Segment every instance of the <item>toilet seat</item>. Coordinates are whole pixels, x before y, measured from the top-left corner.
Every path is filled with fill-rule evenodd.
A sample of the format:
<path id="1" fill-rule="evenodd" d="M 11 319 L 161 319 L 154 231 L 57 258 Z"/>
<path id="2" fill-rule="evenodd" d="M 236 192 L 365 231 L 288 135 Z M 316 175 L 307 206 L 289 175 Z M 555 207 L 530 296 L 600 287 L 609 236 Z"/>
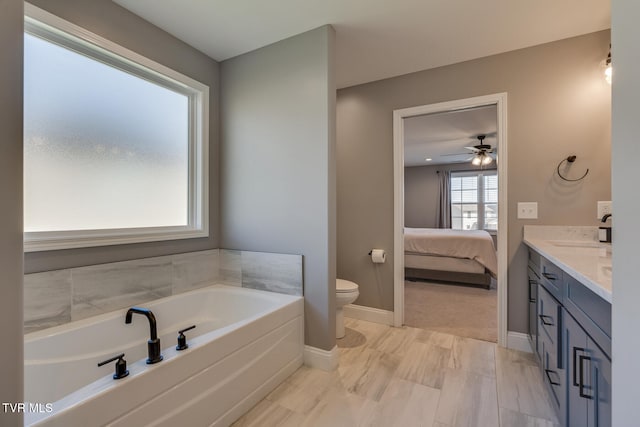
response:
<path id="1" fill-rule="evenodd" d="M 344 293 L 358 291 L 358 285 L 355 283 L 347 280 L 341 279 L 337 279 L 336 282 L 336 292 L 339 293 Z"/>

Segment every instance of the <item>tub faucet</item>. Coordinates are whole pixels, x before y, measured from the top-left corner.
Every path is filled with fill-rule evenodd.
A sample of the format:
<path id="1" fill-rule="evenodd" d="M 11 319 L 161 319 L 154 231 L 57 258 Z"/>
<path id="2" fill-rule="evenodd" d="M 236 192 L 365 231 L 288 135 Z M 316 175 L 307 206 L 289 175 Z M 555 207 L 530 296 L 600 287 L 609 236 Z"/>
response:
<path id="1" fill-rule="evenodd" d="M 148 341 L 148 358 L 146 362 L 148 364 L 153 364 L 159 362 L 163 359 L 160 348 L 160 339 L 157 338 L 157 330 L 156 319 L 151 310 L 138 307 L 133 307 L 127 310 L 125 321 L 126 325 L 132 323 L 132 317 L 133 313 L 141 314 L 147 317 L 150 325 L 150 338 Z"/>
<path id="2" fill-rule="evenodd" d="M 610 214 L 605 214 L 601 219 L 601 220 L 604 224 L 608 218 L 612 217 L 612 214 L 608 213 Z"/>

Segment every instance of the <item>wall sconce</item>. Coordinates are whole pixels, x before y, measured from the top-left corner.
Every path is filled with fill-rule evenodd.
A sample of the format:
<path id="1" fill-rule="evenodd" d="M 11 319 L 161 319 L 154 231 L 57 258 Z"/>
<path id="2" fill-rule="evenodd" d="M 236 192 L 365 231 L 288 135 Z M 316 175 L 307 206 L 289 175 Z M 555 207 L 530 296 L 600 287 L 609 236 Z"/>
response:
<path id="1" fill-rule="evenodd" d="M 612 66 L 611 47 L 611 43 L 610 45 L 608 55 L 606 60 L 605 61 L 605 69 L 604 73 L 605 75 L 605 79 L 610 85 L 612 82 Z"/>

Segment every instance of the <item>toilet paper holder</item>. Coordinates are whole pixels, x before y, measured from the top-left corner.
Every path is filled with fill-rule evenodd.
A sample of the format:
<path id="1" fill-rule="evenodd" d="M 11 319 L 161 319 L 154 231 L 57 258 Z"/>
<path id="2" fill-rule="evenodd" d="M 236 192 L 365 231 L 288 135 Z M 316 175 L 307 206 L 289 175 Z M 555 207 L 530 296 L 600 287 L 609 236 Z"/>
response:
<path id="1" fill-rule="evenodd" d="M 371 258 L 372 262 L 375 264 L 380 264 L 385 263 L 386 259 L 386 254 L 384 250 L 382 249 L 372 249 L 368 254 Z"/>

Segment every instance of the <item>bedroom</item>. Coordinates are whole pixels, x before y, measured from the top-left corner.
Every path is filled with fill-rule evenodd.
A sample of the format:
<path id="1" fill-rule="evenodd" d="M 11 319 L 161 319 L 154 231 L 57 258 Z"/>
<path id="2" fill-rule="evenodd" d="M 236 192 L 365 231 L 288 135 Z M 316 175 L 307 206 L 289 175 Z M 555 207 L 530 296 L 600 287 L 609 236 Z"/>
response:
<path id="1" fill-rule="evenodd" d="M 403 119 L 404 165 L 404 259 L 405 270 L 404 291 L 404 321 L 410 326 L 495 342 L 497 338 L 497 289 L 498 186 L 497 105 L 491 104 L 478 107 L 416 115 Z"/>

